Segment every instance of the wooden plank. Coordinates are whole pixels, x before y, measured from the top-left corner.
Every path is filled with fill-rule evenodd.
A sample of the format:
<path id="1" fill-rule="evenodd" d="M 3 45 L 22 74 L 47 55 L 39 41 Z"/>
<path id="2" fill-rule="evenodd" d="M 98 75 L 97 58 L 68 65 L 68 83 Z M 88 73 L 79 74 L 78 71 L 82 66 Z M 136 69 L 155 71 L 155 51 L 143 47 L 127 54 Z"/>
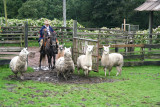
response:
<path id="1" fill-rule="evenodd" d="M 1 47 L 0 50 L 2 52 L 19 52 L 24 48 L 20 47 Z"/>
<path id="2" fill-rule="evenodd" d="M 19 40 L 18 41 L 14 40 L 15 41 L 11 40 L 13 41 L 0 41 L 1 44 L 18 44 L 22 42 Z"/>
<path id="3" fill-rule="evenodd" d="M 145 59 L 160 59 L 160 54 L 146 54 L 144 55 Z"/>
<path id="4" fill-rule="evenodd" d="M 0 65 L 4 65 L 9 64 L 11 60 L 10 59 L 6 59 L 4 60 L 0 60 Z"/>
<path id="5" fill-rule="evenodd" d="M 75 39 L 87 41 L 98 42 L 98 40 L 89 39 L 76 37 L 72 37 Z"/>
<path id="6" fill-rule="evenodd" d="M 124 66 L 138 66 L 151 65 L 158 65 L 159 66 L 160 65 L 160 61 L 142 61 L 136 62 L 138 61 L 134 62 L 124 62 Z"/>
<path id="7" fill-rule="evenodd" d="M 119 36 L 124 37 L 124 34 L 115 34 L 103 33 L 90 33 L 78 32 L 77 35 L 89 35 L 87 36 L 91 35 L 90 36 L 94 35 L 107 36 Z"/>
<path id="8" fill-rule="evenodd" d="M 23 33 L 0 33 L 1 36 L 12 35 L 23 35 Z"/>
<path id="9" fill-rule="evenodd" d="M 103 31 L 111 31 L 120 32 L 127 33 L 121 30 L 108 29 L 96 28 L 77 28 L 80 30 L 96 30 L 100 31 L 98 30 Z"/>
<path id="10" fill-rule="evenodd" d="M 117 44 L 113 44 L 109 46 L 111 46 L 111 48 L 120 47 L 118 48 L 129 47 L 144 47 L 144 44 L 120 44 L 122 45 Z M 99 48 L 103 48 L 103 46 L 103 45 L 100 45 Z M 108 46 L 109 45 L 105 45 L 104 46 Z"/>
<path id="11" fill-rule="evenodd" d="M 146 44 L 145 43 L 144 48 L 160 48 L 160 44 L 152 44 L 154 45 L 150 44 Z"/>
<path id="12" fill-rule="evenodd" d="M 142 55 L 123 55 L 124 59 L 141 59 L 145 56 Z"/>

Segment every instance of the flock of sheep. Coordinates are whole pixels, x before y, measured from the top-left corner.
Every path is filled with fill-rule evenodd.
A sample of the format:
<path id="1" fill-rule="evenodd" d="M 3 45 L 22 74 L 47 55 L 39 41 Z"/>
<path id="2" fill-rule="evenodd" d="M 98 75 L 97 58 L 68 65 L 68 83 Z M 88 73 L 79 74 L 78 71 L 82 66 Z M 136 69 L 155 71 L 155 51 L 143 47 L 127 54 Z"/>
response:
<path id="1" fill-rule="evenodd" d="M 75 67 L 74 63 L 72 59 L 71 50 L 71 48 L 63 48 L 63 45 L 60 45 L 59 48 L 56 60 L 55 69 L 56 67 L 57 77 L 62 76 L 67 80 L 70 75 L 75 71 Z M 120 74 L 121 74 L 123 63 L 123 57 L 121 54 L 117 53 L 113 53 L 109 54 L 109 47 L 111 46 L 103 46 L 103 52 L 101 60 L 102 67 L 103 65 L 104 67 L 105 77 L 106 75 L 106 71 L 108 68 L 109 72 L 109 76 L 113 66 L 116 66 L 118 72 L 117 72 L 116 76 Z M 27 50 L 27 48 L 25 48 L 18 54 L 20 55 L 15 57 L 11 60 L 10 65 L 10 67 L 12 71 L 16 76 L 16 78 L 18 73 L 22 74 L 21 75 L 20 78 L 23 79 L 24 79 L 23 73 L 27 70 L 27 56 L 29 53 Z M 87 45 L 87 47 L 85 55 L 82 55 L 77 58 L 77 71 L 79 75 L 79 69 L 82 69 L 86 77 L 87 76 L 88 76 L 90 71 L 92 70 L 92 53 L 94 46 L 95 45 Z"/>

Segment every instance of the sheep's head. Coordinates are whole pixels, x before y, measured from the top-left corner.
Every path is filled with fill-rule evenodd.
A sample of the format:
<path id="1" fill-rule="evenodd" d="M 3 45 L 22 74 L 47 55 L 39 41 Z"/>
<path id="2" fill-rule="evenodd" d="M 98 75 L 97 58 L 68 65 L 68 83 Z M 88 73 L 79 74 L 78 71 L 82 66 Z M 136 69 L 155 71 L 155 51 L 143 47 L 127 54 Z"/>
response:
<path id="1" fill-rule="evenodd" d="M 64 50 L 64 43 L 63 45 L 59 45 L 59 50 L 60 52 Z"/>
<path id="2" fill-rule="evenodd" d="M 65 46 L 64 55 L 64 56 L 69 57 L 71 57 L 71 46 L 70 48 L 66 48 Z"/>
<path id="3" fill-rule="evenodd" d="M 24 55 L 28 55 L 29 53 L 27 50 L 27 48 L 23 48 L 25 49 L 22 49 L 19 55 L 21 56 Z"/>
<path id="4" fill-rule="evenodd" d="M 102 52 L 105 54 L 109 54 L 109 49 L 110 45 L 108 46 L 103 46 L 104 51 Z"/>
<path id="5" fill-rule="evenodd" d="M 87 45 L 87 49 L 86 52 L 92 53 L 94 45 Z"/>

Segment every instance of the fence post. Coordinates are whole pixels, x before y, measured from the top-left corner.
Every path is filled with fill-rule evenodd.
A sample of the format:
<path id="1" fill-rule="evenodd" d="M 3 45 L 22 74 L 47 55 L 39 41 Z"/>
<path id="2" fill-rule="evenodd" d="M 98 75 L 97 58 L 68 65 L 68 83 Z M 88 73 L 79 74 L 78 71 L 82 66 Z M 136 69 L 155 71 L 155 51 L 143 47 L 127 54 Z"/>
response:
<path id="1" fill-rule="evenodd" d="M 28 47 L 28 22 L 25 22 L 24 30 L 25 40 L 25 47 L 29 48 Z"/>
<path id="2" fill-rule="evenodd" d="M 76 43 L 77 45 L 76 41 L 77 43 L 76 39 L 73 38 L 75 37 L 77 37 L 77 21 L 75 19 L 73 22 L 73 36 L 72 37 L 73 41 L 72 39 L 73 43 L 73 44 L 72 48 L 73 46 L 72 51 L 72 57 L 75 62 L 75 58 L 74 58 L 76 55 L 75 56 L 74 51 L 76 48 Z"/>
<path id="3" fill-rule="evenodd" d="M 25 41 L 25 48 L 29 49 L 28 48 L 28 22 L 26 20 L 24 28 Z M 27 57 L 27 67 L 28 65 L 28 55 Z"/>
<path id="4" fill-rule="evenodd" d="M 77 20 L 74 20 L 73 23 L 73 37 L 77 37 Z"/>

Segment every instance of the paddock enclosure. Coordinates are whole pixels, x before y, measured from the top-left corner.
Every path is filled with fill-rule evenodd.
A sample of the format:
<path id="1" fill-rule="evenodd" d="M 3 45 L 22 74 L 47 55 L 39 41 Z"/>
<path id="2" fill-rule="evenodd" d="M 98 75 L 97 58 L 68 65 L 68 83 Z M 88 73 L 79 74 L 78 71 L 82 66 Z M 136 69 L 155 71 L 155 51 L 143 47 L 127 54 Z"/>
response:
<path id="1" fill-rule="evenodd" d="M 72 48 L 72 53 L 73 59 L 76 65 L 76 63 L 77 57 L 82 54 L 85 54 L 86 45 L 94 45 L 93 57 L 93 70 L 98 72 L 98 68 L 101 64 L 100 63 L 101 57 L 103 50 L 103 45 L 106 46 L 110 45 L 111 46 L 110 51 L 111 53 L 116 52 L 121 53 L 124 57 L 124 66 L 129 66 L 150 65 L 160 65 L 160 34 L 142 34 L 134 32 L 125 32 L 121 30 L 97 28 L 77 28 L 77 22 L 75 21 L 74 20 L 73 27 L 53 27 L 53 29 L 57 32 L 58 36 L 58 39 L 60 43 L 61 44 L 65 43 L 65 46 L 71 46 Z M 33 47 L 38 47 L 38 45 L 39 31 L 41 27 L 38 27 L 28 26 L 26 22 L 25 26 L 9 27 L 1 27 L 2 31 L 0 34 L 0 62 L 3 63 L 1 59 L 5 59 L 6 54 L 10 56 L 10 52 L 18 52 L 24 47 L 32 46 Z"/>

